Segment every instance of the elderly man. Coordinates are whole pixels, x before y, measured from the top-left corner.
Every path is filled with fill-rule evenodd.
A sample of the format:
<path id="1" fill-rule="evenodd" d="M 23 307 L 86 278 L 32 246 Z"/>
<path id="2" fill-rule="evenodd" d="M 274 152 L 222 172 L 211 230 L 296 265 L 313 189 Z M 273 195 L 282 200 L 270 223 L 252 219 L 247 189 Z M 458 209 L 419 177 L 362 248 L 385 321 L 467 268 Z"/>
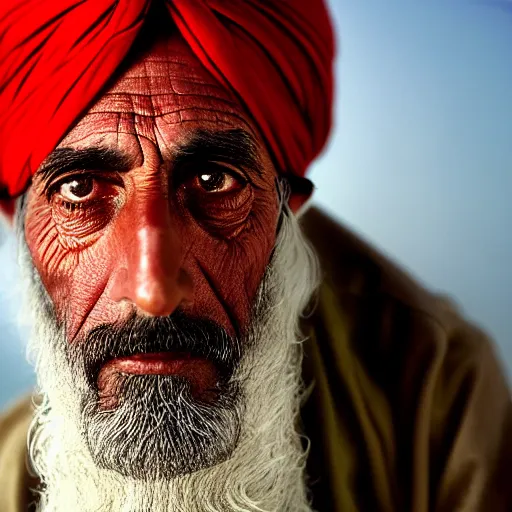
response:
<path id="1" fill-rule="evenodd" d="M 0 10 L 0 182 L 3 210 L 16 227 L 34 329 L 29 345 L 38 377 L 37 394 L 8 412 L 0 424 L 0 511 L 84 511 L 328 511 L 501 512 L 512 508 L 508 479 L 512 465 L 512 409 L 507 385 L 488 341 L 480 331 L 466 323 L 449 303 L 427 292 L 378 254 L 320 212 L 303 208 L 313 189 L 303 172 L 325 144 L 330 124 L 333 45 L 329 19 L 322 0 L 6 0 Z"/>

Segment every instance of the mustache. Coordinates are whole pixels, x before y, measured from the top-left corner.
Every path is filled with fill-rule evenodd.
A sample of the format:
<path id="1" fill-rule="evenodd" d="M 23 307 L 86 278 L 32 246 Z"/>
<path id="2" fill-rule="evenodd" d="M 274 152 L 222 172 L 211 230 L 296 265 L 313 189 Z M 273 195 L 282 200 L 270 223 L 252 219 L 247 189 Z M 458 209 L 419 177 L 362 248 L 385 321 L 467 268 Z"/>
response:
<path id="1" fill-rule="evenodd" d="M 83 371 L 90 386 L 95 389 L 100 369 L 109 361 L 116 358 L 133 356 L 138 354 L 162 352 L 184 352 L 195 358 L 210 360 L 217 368 L 221 382 L 227 382 L 234 373 L 242 357 L 242 346 L 239 338 L 228 334 L 226 330 L 212 320 L 192 317 L 180 311 L 175 311 L 170 317 L 141 317 L 135 313 L 122 323 L 103 324 L 91 330 L 82 340 L 67 347 L 67 357 L 69 362 L 76 371 Z"/>

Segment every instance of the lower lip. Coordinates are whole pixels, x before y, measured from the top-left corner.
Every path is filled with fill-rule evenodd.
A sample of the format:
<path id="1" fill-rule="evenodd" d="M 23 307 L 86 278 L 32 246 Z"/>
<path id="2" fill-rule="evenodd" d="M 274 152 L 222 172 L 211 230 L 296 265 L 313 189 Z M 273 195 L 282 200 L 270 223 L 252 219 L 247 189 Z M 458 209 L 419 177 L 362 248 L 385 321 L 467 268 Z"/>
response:
<path id="1" fill-rule="evenodd" d="M 120 375 L 171 375 L 184 377 L 190 382 L 192 395 L 198 397 L 210 395 L 208 391 L 216 386 L 218 376 L 216 367 L 213 363 L 205 359 L 191 357 L 189 353 L 171 352 L 160 352 L 139 354 L 128 357 L 120 357 L 107 362 L 100 370 L 97 381 L 100 399 L 107 398 L 107 402 L 111 402 L 117 388 L 117 382 Z"/>
<path id="2" fill-rule="evenodd" d="M 117 372 L 138 375 L 147 375 L 151 374 L 160 375 L 166 375 L 179 374 L 185 372 L 193 367 L 197 368 L 206 365 L 212 365 L 204 359 L 192 358 L 188 353 L 159 352 L 161 353 L 151 353 L 139 354 L 128 357 L 117 358 L 110 361 L 103 367 L 102 372 L 112 370 Z"/>

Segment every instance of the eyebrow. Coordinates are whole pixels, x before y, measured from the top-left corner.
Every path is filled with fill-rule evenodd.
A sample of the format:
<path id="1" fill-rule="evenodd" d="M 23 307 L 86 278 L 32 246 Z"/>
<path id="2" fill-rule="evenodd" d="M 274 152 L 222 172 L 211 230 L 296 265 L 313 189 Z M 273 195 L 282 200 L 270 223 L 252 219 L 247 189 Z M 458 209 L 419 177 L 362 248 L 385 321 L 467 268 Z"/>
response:
<path id="1" fill-rule="evenodd" d="M 224 163 L 253 172 L 261 176 L 263 171 L 258 149 L 258 144 L 252 135 L 243 129 L 232 129 L 234 130 L 216 131 L 200 130 L 195 132 L 192 137 L 183 144 L 176 148 L 174 158 L 174 166 L 178 168 L 185 165 L 196 164 L 206 162 L 215 162 Z"/>
<path id="2" fill-rule="evenodd" d="M 174 153 L 173 167 L 179 168 L 186 165 L 214 162 L 225 163 L 254 172 L 261 176 L 263 171 L 258 152 L 258 144 L 252 135 L 243 129 L 219 131 L 198 130 L 184 143 L 178 146 Z M 118 149 L 99 146 L 93 146 L 88 148 L 78 149 L 66 147 L 54 150 L 42 164 L 34 176 L 44 181 L 46 190 L 47 184 L 70 171 L 127 172 L 133 167 L 133 159 Z"/>
<path id="3" fill-rule="evenodd" d="M 70 171 L 75 171 L 122 172 L 126 172 L 130 170 L 132 166 L 132 158 L 117 149 L 97 146 L 81 149 L 69 148 L 59 148 L 53 151 L 43 163 L 35 174 L 35 177 L 42 179 L 46 183 Z"/>

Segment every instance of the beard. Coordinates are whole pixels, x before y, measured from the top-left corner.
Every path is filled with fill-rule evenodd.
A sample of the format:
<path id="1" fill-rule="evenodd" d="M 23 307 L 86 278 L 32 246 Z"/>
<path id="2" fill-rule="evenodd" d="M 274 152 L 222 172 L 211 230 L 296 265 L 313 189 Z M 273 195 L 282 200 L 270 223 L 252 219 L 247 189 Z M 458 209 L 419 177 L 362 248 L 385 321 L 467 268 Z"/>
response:
<path id="1" fill-rule="evenodd" d="M 89 334 L 89 339 L 73 348 L 68 347 L 63 327 L 58 324 L 49 298 L 32 263 L 23 232 L 23 223 L 19 221 L 20 259 L 28 287 L 28 310 L 33 312 L 29 357 L 35 366 L 41 398 L 29 434 L 29 462 L 42 483 L 38 490 L 38 511 L 127 512 L 165 511 L 187 512 L 270 511 L 310 511 L 305 472 L 308 444 L 297 429 L 300 406 L 304 392 L 301 377 L 302 347 L 299 320 L 319 282 L 318 265 L 314 253 L 300 231 L 296 217 L 284 206 L 275 249 L 257 294 L 249 328 L 237 339 L 231 338 L 219 327 L 199 319 L 190 319 L 179 313 L 168 319 L 131 319 L 123 326 L 104 326 Z M 215 385 L 207 397 L 196 393 L 188 379 L 176 376 L 157 375 L 121 376 L 116 383 L 114 392 L 120 403 L 102 405 L 94 381 L 101 363 L 108 358 L 141 350 L 141 345 L 152 343 L 151 350 L 179 349 L 214 362 L 219 374 Z"/>
<path id="2" fill-rule="evenodd" d="M 81 403 L 81 424 L 92 458 L 98 467 L 116 471 L 123 475 L 140 479 L 168 479 L 188 474 L 224 461 L 232 454 L 239 438 L 241 421 L 240 416 L 244 408 L 243 394 L 240 383 L 233 377 L 241 359 L 241 344 L 238 338 L 233 338 L 213 322 L 201 319 L 189 319 L 181 310 L 166 318 L 131 317 L 120 326 L 104 325 L 94 329 L 82 340 L 66 346 L 66 355 L 74 375 L 87 384 Z M 137 374 L 104 371 L 110 361 L 151 353 L 178 353 L 183 358 L 180 362 L 192 379 L 177 375 Z M 194 385 L 196 374 L 213 368 L 216 380 L 208 385 Z"/>

